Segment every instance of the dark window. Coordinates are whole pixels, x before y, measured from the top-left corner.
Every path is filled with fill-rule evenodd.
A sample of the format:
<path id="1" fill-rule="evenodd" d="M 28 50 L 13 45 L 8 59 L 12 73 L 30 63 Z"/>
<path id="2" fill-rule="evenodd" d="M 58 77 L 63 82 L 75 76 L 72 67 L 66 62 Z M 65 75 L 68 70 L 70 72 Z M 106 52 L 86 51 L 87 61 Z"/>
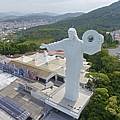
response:
<path id="1" fill-rule="evenodd" d="M 46 80 L 41 78 L 38 78 L 39 82 L 45 84 L 46 82 Z"/>
<path id="2" fill-rule="evenodd" d="M 57 78 L 58 82 L 59 81 L 63 83 L 64 83 L 64 78 L 59 76 Z"/>

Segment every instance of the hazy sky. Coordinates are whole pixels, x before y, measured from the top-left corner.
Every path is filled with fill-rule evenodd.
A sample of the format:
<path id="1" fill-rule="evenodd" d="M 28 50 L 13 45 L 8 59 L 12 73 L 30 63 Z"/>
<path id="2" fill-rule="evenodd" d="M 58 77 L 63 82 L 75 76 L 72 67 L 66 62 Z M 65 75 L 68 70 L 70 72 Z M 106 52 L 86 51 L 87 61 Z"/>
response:
<path id="1" fill-rule="evenodd" d="M 114 2 L 119 1 L 117 0 L 0 0 L 0 12 L 5 12 L 3 11 L 7 12 L 11 11 L 20 12 L 48 12 L 61 13 L 70 12 L 74 12 L 78 11 L 87 12 L 100 7 L 108 5 Z"/>

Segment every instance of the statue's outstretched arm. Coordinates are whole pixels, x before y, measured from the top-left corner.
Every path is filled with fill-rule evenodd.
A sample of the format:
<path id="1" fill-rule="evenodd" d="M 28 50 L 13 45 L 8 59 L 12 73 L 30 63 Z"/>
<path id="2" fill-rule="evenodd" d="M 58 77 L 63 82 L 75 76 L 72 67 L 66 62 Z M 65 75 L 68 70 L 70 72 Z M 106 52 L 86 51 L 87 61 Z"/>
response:
<path id="1" fill-rule="evenodd" d="M 43 44 L 39 47 L 42 49 L 47 48 L 48 51 L 57 50 L 64 50 L 64 40 L 62 40 L 60 41 L 48 44 Z"/>

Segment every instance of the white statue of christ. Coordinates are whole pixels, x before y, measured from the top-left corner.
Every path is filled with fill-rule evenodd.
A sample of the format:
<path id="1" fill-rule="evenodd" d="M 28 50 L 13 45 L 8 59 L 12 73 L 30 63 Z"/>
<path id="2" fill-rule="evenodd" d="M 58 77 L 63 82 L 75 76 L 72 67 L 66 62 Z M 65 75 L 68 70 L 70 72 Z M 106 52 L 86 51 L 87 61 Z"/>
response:
<path id="1" fill-rule="evenodd" d="M 82 40 L 79 39 L 76 32 L 75 28 L 70 28 L 68 31 L 68 35 L 69 37 L 60 41 L 49 44 L 41 44 L 43 45 L 39 47 L 43 49 L 46 48 L 47 48 L 48 51 L 59 50 L 63 50 L 66 58 L 66 67 L 65 84 L 65 98 L 70 99 L 68 100 L 76 101 L 79 96 L 80 86 L 79 87 L 80 81 L 80 72 L 83 67 L 83 53 L 86 53 L 91 55 L 95 53 L 100 51 L 101 49 L 102 44 L 104 41 L 104 37 L 100 34 L 97 32 L 93 30 L 90 30 L 84 33 Z"/>

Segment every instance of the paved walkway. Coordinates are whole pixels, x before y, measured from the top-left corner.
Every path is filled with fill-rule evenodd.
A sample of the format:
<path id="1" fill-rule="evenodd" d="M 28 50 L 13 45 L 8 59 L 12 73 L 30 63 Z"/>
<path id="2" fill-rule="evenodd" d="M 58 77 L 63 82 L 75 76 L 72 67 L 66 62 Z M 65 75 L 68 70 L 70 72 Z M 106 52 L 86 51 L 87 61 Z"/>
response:
<path id="1" fill-rule="evenodd" d="M 76 120 L 67 115 L 61 112 L 57 112 L 51 111 L 49 115 L 48 114 L 44 120 Z"/>

